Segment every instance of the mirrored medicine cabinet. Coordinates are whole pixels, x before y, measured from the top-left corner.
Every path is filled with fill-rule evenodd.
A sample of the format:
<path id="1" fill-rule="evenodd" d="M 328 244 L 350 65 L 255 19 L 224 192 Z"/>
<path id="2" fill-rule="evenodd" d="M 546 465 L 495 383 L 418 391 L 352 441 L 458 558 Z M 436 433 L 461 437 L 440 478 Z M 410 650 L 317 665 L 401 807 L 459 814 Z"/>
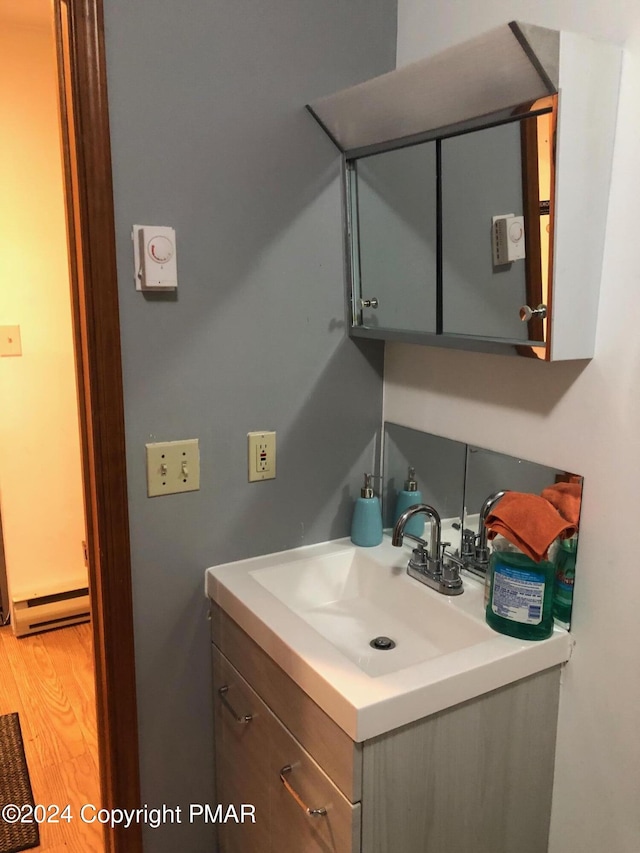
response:
<path id="1" fill-rule="evenodd" d="M 369 330 L 386 329 L 410 333 L 484 338 L 513 344 L 545 347 L 552 236 L 551 203 L 553 176 L 556 99 L 551 97 L 537 100 L 526 115 L 508 121 L 346 161 L 350 274 L 353 290 L 354 326 Z"/>
<path id="2" fill-rule="evenodd" d="M 423 502 L 434 506 L 443 520 L 443 526 L 453 551 L 462 552 L 464 530 L 479 532 L 479 518 L 482 505 L 488 497 L 503 489 L 539 495 L 546 488 L 561 482 L 583 482 L 583 478 L 577 474 L 413 429 L 385 421 L 384 425 L 382 506 L 384 527 L 388 530 L 394 526 L 397 495 L 405 486 L 409 468 L 413 469 Z"/>
<path id="3" fill-rule="evenodd" d="M 346 273 L 349 293 L 351 336 L 523 355 L 549 361 L 593 357 L 620 59 L 619 49 L 573 34 L 513 22 L 426 59 L 308 104 L 308 108 L 342 153 L 343 172 Z"/>

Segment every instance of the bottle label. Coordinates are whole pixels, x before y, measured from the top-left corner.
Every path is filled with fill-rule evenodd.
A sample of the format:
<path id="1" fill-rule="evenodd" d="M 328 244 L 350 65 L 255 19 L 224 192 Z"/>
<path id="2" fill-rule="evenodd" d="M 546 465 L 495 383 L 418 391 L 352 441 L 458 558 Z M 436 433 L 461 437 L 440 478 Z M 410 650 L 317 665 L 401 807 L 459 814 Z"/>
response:
<path id="1" fill-rule="evenodd" d="M 554 599 L 560 604 L 566 606 L 571 606 L 572 602 L 574 583 L 574 574 L 568 575 L 564 573 L 562 569 L 558 569 L 555 579 L 554 590 Z"/>
<path id="2" fill-rule="evenodd" d="M 575 576 L 573 572 L 567 573 L 559 568 L 556 573 L 555 580 L 556 586 L 569 594 L 573 591 Z"/>
<path id="3" fill-rule="evenodd" d="M 501 563 L 497 563 L 494 570 L 492 598 L 491 604 L 493 613 L 501 617 L 524 624 L 537 625 L 541 623 L 545 588 L 545 575 L 534 571 L 525 571 L 513 568 Z"/>

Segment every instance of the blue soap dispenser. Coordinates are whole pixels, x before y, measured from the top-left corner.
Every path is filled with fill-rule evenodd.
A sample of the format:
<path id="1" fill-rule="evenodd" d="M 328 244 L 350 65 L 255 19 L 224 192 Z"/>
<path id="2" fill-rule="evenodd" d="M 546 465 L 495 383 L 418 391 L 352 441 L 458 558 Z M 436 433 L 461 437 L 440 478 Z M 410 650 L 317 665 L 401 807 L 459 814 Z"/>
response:
<path id="1" fill-rule="evenodd" d="M 355 545 L 367 547 L 377 546 L 382 542 L 383 534 L 383 528 L 380 503 L 379 499 L 374 493 L 371 483 L 374 474 L 364 474 L 364 486 L 361 490 L 361 497 L 356 500 L 351 529 L 351 540 Z"/>
<path id="2" fill-rule="evenodd" d="M 423 504 L 422 495 L 415 478 L 415 469 L 412 467 L 408 467 L 408 477 L 404 485 L 404 489 L 398 492 L 393 523 L 395 524 L 402 513 L 415 504 Z M 404 529 L 406 533 L 419 537 L 423 537 L 425 522 L 425 516 L 421 514 L 413 517 L 406 524 Z"/>

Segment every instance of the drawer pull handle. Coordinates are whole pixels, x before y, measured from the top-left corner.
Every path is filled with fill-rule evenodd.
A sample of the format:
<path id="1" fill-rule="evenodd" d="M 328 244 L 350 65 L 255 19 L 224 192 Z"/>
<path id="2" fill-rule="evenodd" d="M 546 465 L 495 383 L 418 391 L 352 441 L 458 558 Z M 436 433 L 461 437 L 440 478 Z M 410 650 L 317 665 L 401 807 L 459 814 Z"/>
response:
<path id="1" fill-rule="evenodd" d="M 242 715 L 238 714 L 229 702 L 226 696 L 229 690 L 229 685 L 224 685 L 219 688 L 218 692 L 222 702 L 231 713 L 235 719 L 240 724 L 248 724 L 252 719 L 252 714 Z"/>
<path id="2" fill-rule="evenodd" d="M 286 790 L 305 813 L 313 817 L 326 816 L 328 811 L 324 807 L 312 809 L 307 806 L 299 795 L 285 778 L 287 774 L 291 773 L 293 769 L 291 765 L 285 765 L 280 771 L 280 779 Z"/>

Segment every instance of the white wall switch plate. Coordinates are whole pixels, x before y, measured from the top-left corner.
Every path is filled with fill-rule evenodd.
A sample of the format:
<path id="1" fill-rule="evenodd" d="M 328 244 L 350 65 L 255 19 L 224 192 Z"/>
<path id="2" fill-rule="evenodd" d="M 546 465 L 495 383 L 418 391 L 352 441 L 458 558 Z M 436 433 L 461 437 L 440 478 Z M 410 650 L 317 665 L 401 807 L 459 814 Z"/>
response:
<path id="1" fill-rule="evenodd" d="M 4 325 L 0 327 L 0 356 L 22 356 L 20 326 L 12 326 Z"/>
<path id="2" fill-rule="evenodd" d="M 254 432 L 248 433 L 248 478 L 250 482 L 272 479 L 276 477 L 276 432 Z"/>
<path id="3" fill-rule="evenodd" d="M 200 466 L 199 445 L 198 438 L 180 441 L 160 442 L 146 444 L 147 472 L 148 497 L 198 490 L 200 486 Z"/>
<path id="4" fill-rule="evenodd" d="M 134 254 L 135 286 L 137 290 L 146 291 L 162 291 L 175 290 L 177 285 L 176 237 L 174 228 L 162 226 L 133 225 L 132 235 Z"/>

